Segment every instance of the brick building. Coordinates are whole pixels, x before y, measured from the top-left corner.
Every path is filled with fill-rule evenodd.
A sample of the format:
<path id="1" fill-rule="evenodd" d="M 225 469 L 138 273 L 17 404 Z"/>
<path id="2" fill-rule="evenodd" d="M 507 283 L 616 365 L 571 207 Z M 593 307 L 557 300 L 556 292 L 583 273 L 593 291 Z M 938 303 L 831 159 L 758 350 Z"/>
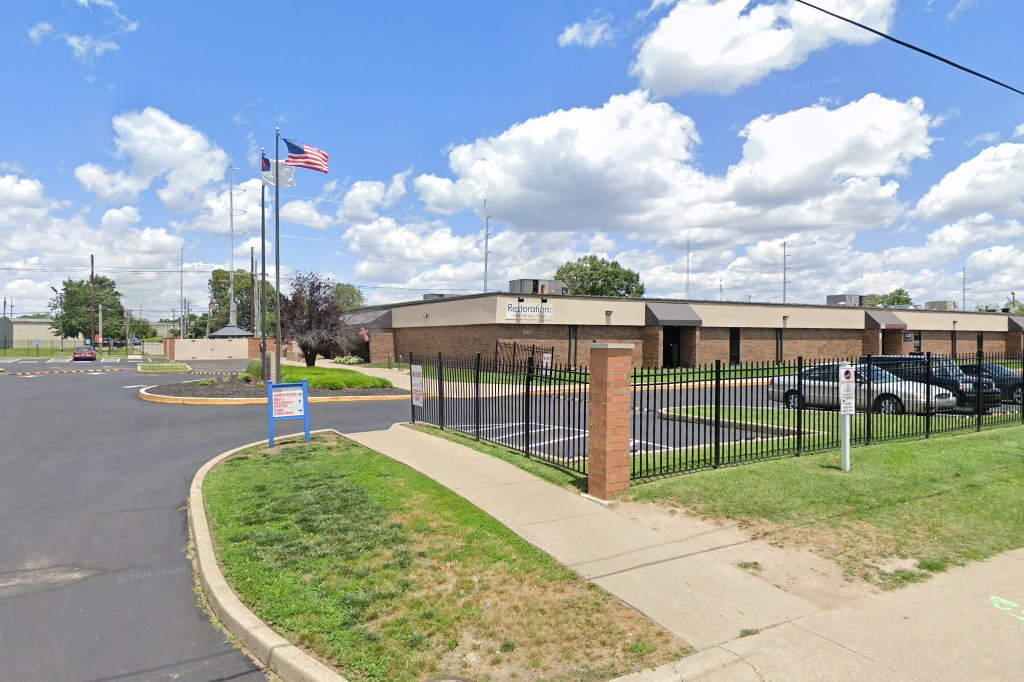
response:
<path id="1" fill-rule="evenodd" d="M 589 365 L 589 343 L 632 343 L 633 364 L 651 368 L 701 365 L 719 360 L 728 364 L 746 362 L 855 357 L 864 354 L 931 352 L 939 354 L 984 352 L 1017 355 L 1024 353 L 1024 317 L 1001 313 L 757 303 L 744 303 L 489 293 L 368 307 L 347 314 L 348 322 L 359 325 L 367 342 L 362 352 L 372 363 L 440 352 L 451 354 L 494 354 L 499 345 L 535 346 L 554 350 L 554 362 Z"/>

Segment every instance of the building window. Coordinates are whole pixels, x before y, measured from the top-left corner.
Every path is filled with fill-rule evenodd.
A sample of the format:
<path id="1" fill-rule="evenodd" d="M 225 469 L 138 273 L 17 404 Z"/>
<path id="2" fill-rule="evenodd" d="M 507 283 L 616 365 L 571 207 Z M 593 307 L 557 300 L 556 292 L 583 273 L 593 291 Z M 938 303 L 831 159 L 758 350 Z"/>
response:
<path id="1" fill-rule="evenodd" d="M 957 355 L 957 335 L 956 331 L 951 331 L 951 355 L 955 358 Z"/>
<path id="2" fill-rule="evenodd" d="M 729 364 L 733 365 L 741 363 L 740 342 L 740 328 L 730 328 L 729 343 Z"/>
<path id="3" fill-rule="evenodd" d="M 921 332 L 914 332 L 913 339 L 913 344 L 914 351 L 912 352 L 918 353 L 922 352 L 922 336 Z"/>
<path id="4" fill-rule="evenodd" d="M 784 331 L 781 327 L 776 330 L 776 362 L 781 364 L 784 360 Z"/>
<path id="5" fill-rule="evenodd" d="M 568 328 L 568 362 L 571 366 L 576 364 L 577 360 L 578 327 L 575 325 L 570 325 Z"/>
<path id="6" fill-rule="evenodd" d="M 977 352 L 984 352 L 984 334 L 980 332 L 977 335 Z"/>

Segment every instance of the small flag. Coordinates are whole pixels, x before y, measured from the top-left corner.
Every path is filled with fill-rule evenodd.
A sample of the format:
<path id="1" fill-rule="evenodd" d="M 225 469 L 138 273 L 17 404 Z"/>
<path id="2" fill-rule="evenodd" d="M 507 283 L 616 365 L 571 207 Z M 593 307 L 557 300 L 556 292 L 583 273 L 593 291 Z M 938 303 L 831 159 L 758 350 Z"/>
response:
<path id="1" fill-rule="evenodd" d="M 292 187 L 296 186 L 294 176 L 295 168 L 281 164 L 279 168 L 280 187 Z M 268 159 L 264 159 L 264 171 L 262 174 L 264 184 L 273 186 L 275 181 L 273 169 L 275 162 Z"/>
<path id="2" fill-rule="evenodd" d="M 289 154 L 283 163 L 293 166 L 306 168 L 324 173 L 328 173 L 328 161 L 329 155 L 321 149 L 293 140 L 282 138 L 287 145 Z"/>
<path id="3" fill-rule="evenodd" d="M 269 171 L 271 167 L 269 159 L 264 154 L 262 157 L 262 166 L 261 171 L 265 172 Z"/>

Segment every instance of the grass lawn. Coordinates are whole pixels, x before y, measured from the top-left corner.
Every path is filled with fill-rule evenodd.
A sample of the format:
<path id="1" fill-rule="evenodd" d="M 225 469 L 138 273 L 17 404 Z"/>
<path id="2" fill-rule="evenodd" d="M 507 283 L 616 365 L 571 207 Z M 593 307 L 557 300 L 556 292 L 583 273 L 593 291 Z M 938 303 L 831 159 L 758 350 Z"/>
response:
<path id="1" fill-rule="evenodd" d="M 331 390 L 339 390 L 351 388 L 365 389 L 370 388 L 392 388 L 393 384 L 386 379 L 369 376 L 353 370 L 341 368 L 306 367 L 287 365 L 281 365 L 281 378 L 283 383 L 299 382 L 303 379 L 307 379 L 310 387 Z M 261 366 L 259 362 L 249 363 L 246 372 L 255 377 L 262 377 Z"/>
<path id="2" fill-rule="evenodd" d="M 477 679 L 599 680 L 664 663 L 687 653 L 685 645 L 632 609 L 577 576 L 466 501 L 408 467 L 344 439 L 316 439 L 314 443 L 251 451 L 212 470 L 203 486 L 207 512 L 225 575 L 250 607 L 287 638 L 318 653 L 350 680 L 420 680 L 448 673 Z"/>
<path id="3" fill-rule="evenodd" d="M 770 539 L 804 544 L 840 562 L 850 577 L 858 577 L 889 588 L 924 578 L 951 565 L 980 560 L 1000 552 L 1024 546 L 1024 441 L 1019 427 L 858 448 L 852 451 L 852 474 L 841 473 L 836 451 L 646 482 L 632 487 L 634 500 L 683 507 L 709 517 L 734 519 L 753 524 Z"/>
<path id="4" fill-rule="evenodd" d="M 142 373 L 153 373 L 157 374 L 164 373 L 178 373 L 190 371 L 190 367 L 186 364 L 182 363 L 151 363 L 147 364 L 138 364 L 138 371 Z"/>

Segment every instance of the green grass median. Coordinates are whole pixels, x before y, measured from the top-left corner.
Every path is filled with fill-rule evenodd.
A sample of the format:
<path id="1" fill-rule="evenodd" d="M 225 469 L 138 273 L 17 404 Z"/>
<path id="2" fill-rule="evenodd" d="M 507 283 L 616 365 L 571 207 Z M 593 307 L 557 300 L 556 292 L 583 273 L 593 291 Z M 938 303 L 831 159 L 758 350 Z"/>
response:
<path id="1" fill-rule="evenodd" d="M 153 374 L 174 373 L 180 373 L 189 372 L 191 369 L 189 365 L 182 363 L 152 363 L 144 364 L 140 363 L 137 370 L 141 373 Z"/>
<path id="2" fill-rule="evenodd" d="M 307 379 L 310 387 L 328 390 L 386 388 L 392 388 L 393 384 L 386 379 L 370 376 L 353 370 L 341 368 L 306 367 L 287 365 L 281 365 L 281 378 L 283 383 L 299 382 L 303 379 Z M 250 374 L 255 377 L 261 377 L 261 367 L 259 362 L 253 362 L 247 368 L 246 373 Z"/>
<path id="3" fill-rule="evenodd" d="M 420 680 L 448 673 L 472 678 L 600 680 L 658 665 L 687 653 L 685 645 L 635 611 L 585 581 L 457 495 L 406 466 L 342 438 L 318 438 L 312 443 L 249 451 L 216 467 L 203 484 L 206 509 L 224 573 L 246 604 L 264 620 L 296 644 L 313 650 L 351 680 Z"/>

